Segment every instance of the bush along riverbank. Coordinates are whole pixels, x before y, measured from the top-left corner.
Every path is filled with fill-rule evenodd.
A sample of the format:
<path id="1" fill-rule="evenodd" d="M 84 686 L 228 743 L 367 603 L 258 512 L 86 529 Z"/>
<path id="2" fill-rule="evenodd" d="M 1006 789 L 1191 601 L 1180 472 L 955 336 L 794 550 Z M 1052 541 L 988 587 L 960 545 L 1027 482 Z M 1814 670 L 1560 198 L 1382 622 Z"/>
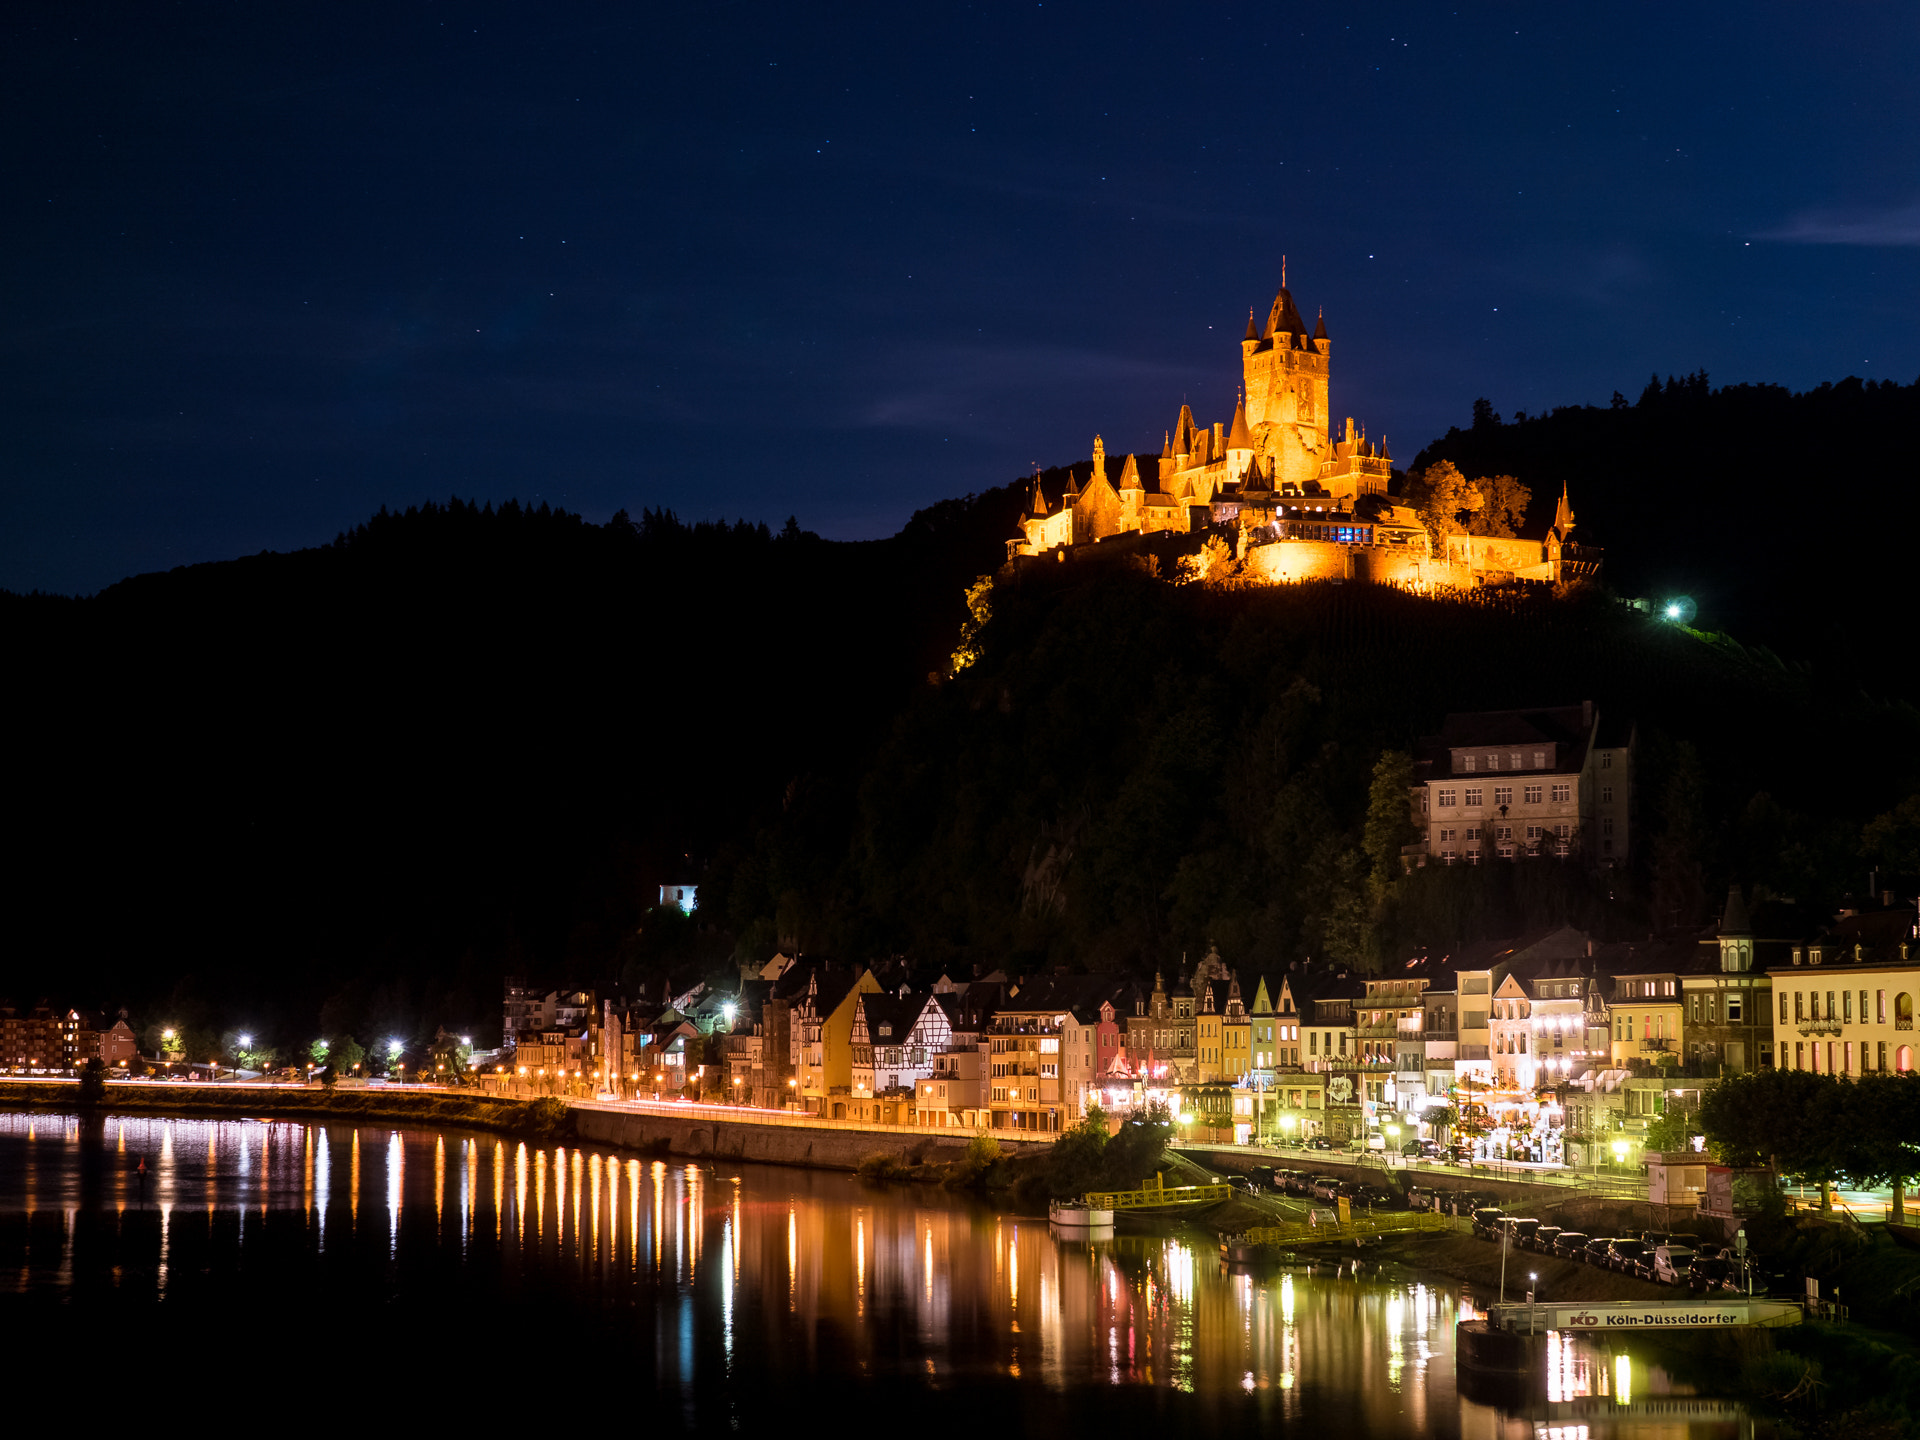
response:
<path id="1" fill-rule="evenodd" d="M 274 1117 L 336 1123 L 371 1121 L 478 1129 L 547 1143 L 573 1138 L 573 1112 L 564 1102 L 554 1099 L 524 1101 L 437 1091 L 409 1091 L 401 1087 L 350 1090 L 321 1087 L 228 1087 L 215 1084 L 112 1084 L 93 1094 L 82 1094 L 82 1086 L 0 1081 L 0 1107 L 22 1110 L 198 1116 L 213 1118 Z"/>
<path id="2" fill-rule="evenodd" d="M 1061 1133 L 1055 1144 L 1032 1154 L 1008 1155 L 989 1132 L 976 1135 L 964 1154 L 953 1162 L 916 1164 L 879 1152 L 864 1159 L 855 1173 L 871 1183 L 917 1182 L 942 1184 L 952 1189 L 969 1191 L 995 1206 L 1017 1213 L 1046 1214 L 1050 1200 L 1077 1199 L 1089 1191 L 1136 1189 L 1157 1172 L 1166 1172 L 1169 1184 L 1203 1183 L 1214 1178 L 1166 1150 L 1174 1126 L 1164 1115 L 1130 1120 L 1111 1130 L 1106 1115 L 1096 1105 L 1081 1123 Z"/>

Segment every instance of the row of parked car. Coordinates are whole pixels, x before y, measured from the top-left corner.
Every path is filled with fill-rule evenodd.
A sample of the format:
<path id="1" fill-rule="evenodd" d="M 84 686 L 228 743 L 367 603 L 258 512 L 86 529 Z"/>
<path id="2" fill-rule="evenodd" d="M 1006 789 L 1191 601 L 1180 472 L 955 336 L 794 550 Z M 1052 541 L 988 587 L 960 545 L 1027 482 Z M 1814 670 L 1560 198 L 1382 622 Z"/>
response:
<path id="1" fill-rule="evenodd" d="M 1259 1166 L 1250 1171 L 1254 1186 L 1331 1203 L 1344 1196 L 1356 1208 L 1388 1208 L 1401 1206 L 1400 1195 L 1390 1188 L 1297 1170 Z"/>
<path id="2" fill-rule="evenodd" d="M 1541 1223 L 1535 1218 L 1510 1215 L 1497 1207 L 1483 1206 L 1472 1211 L 1473 1234 L 1496 1243 L 1506 1235 L 1513 1246 L 1696 1291 L 1738 1288 L 1738 1270 L 1730 1250 L 1717 1242 L 1679 1233 L 1646 1231 L 1637 1235 L 1600 1237 Z"/>

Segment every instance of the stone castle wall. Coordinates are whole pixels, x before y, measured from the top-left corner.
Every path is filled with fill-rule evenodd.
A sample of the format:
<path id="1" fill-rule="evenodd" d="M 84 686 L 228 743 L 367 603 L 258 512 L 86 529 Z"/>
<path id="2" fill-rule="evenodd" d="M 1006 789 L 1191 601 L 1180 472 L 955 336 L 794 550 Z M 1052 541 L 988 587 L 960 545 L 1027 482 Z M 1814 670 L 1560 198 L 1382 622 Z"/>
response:
<path id="1" fill-rule="evenodd" d="M 1308 580 L 1353 580 L 1415 587 L 1440 586 L 1470 587 L 1474 581 L 1470 567 L 1427 558 L 1415 547 L 1370 547 L 1309 540 L 1285 540 L 1251 549 L 1244 558 L 1242 573 L 1250 581 L 1270 583 L 1295 583 Z"/>

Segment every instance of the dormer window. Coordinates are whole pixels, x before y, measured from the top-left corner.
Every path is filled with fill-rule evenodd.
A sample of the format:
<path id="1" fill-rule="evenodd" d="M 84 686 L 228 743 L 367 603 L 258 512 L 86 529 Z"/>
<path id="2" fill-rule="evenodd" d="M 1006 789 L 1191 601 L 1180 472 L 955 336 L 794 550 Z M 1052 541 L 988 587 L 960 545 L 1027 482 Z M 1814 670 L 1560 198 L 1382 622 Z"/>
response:
<path id="1" fill-rule="evenodd" d="M 1498 754 L 1490 752 L 1487 756 L 1487 767 L 1489 771 L 1498 771 L 1500 768 L 1500 758 Z"/>
<path id="2" fill-rule="evenodd" d="M 1464 773 L 1473 773 L 1476 768 L 1476 757 L 1470 754 L 1461 757 L 1461 766 Z"/>

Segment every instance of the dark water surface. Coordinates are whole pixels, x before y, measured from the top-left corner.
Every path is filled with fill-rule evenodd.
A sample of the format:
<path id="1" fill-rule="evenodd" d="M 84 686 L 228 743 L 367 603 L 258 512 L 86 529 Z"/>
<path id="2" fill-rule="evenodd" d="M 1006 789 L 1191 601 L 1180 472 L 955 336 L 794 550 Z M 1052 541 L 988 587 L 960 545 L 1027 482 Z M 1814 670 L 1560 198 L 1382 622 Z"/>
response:
<path id="1" fill-rule="evenodd" d="M 1752 1433 L 1730 1406 L 1673 1395 L 1659 1371 L 1570 1340 L 1534 1395 L 1489 1396 L 1455 1382 L 1454 1323 L 1473 1308 L 1454 1285 L 1336 1266 L 1230 1274 L 1202 1241 L 1128 1236 L 1089 1244 L 926 1188 L 869 1189 L 845 1175 L 748 1165 L 667 1163 L 589 1147 L 540 1147 L 469 1132 L 287 1122 L 0 1114 L 0 1310 L 19 1361 L 71 1380 L 104 1368 L 116 1383 L 220 1379 L 243 1406 L 276 1396 L 288 1374 L 470 1426 L 515 1426 L 584 1403 L 596 1422 L 663 1431 L 808 1432 L 832 1423 L 930 1433 L 1075 1434 L 1158 1426 L 1196 1436 L 1292 1431 L 1391 1437 L 1541 1437 L 1545 1440 L 1730 1437 Z"/>

